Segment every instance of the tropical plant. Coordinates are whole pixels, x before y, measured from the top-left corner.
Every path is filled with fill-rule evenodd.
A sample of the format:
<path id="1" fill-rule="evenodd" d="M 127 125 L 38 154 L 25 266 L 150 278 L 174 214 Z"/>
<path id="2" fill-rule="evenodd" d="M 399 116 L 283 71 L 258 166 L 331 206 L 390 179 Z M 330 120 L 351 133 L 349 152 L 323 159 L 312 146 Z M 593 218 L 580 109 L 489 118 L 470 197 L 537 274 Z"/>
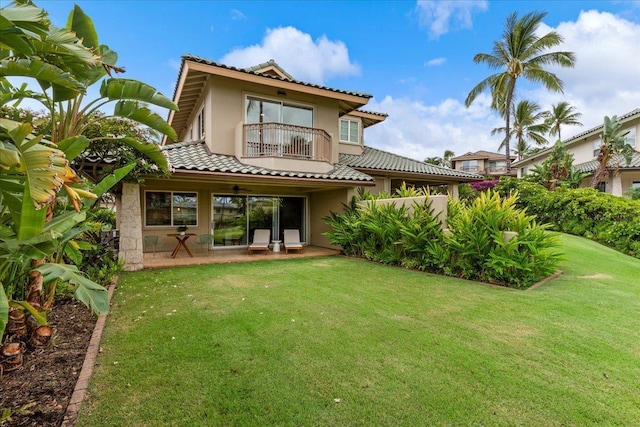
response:
<path id="1" fill-rule="evenodd" d="M 424 159 L 424 162 L 430 164 L 444 167 L 451 168 L 451 159 L 456 155 L 453 151 L 446 149 L 444 153 L 443 157 L 429 157 Z"/>
<path id="2" fill-rule="evenodd" d="M 60 262 L 77 262 L 81 259 L 80 250 L 88 248 L 77 240 L 87 229 L 84 199 L 94 199 L 102 195 L 132 170 L 135 164 L 127 165 L 115 170 L 92 188 L 77 176 L 69 163 L 82 156 L 91 142 L 83 134 L 95 121 L 103 118 L 96 112 L 111 102 L 115 103 L 112 115 L 134 121 L 171 136 L 176 134 L 166 122 L 142 103 L 148 103 L 171 109 L 178 109 L 171 101 L 146 84 L 133 80 L 111 78 L 111 73 L 125 71 L 115 65 L 117 55 L 106 46 L 100 45 L 92 22 L 77 5 L 70 13 L 66 28 L 57 28 L 51 24 L 45 11 L 26 1 L 19 1 L 0 9 L 2 42 L 0 46 L 0 106 L 30 98 L 40 102 L 47 109 L 48 117 L 31 123 L 0 117 L 0 277 L 2 292 L 0 296 L 0 333 L 6 318 L 7 298 L 20 297 L 22 301 L 11 300 L 12 305 L 21 305 L 42 322 L 46 321 L 38 308 L 48 306 L 58 283 L 71 283 L 75 288 L 75 296 L 100 314 L 108 309 L 105 289 L 85 277 L 76 266 Z M 166 171 L 166 160 L 157 146 L 127 136 L 117 139 L 138 150 Z M 7 78 L 17 76 L 34 79 L 42 89 L 38 92 L 27 90 L 26 83 L 16 89 Z M 99 99 L 84 100 L 89 87 L 101 81 Z M 26 277 L 29 281 L 25 287 L 20 281 Z"/>
<path id="3" fill-rule="evenodd" d="M 628 165 L 631 162 L 634 149 L 632 145 L 627 142 L 627 136 L 630 131 L 621 129 L 622 125 L 618 120 L 616 116 L 609 117 L 605 115 L 603 130 L 601 134 L 601 144 L 598 151 L 597 160 L 598 164 L 590 184 L 591 188 L 596 188 L 600 181 L 608 177 L 609 173 L 609 165 L 610 161 L 614 161 L 613 168 L 614 177 L 619 172 L 620 160 L 624 159 Z"/>
<path id="4" fill-rule="evenodd" d="M 537 36 L 542 20 L 547 14 L 543 12 L 531 12 L 520 18 L 516 11 L 508 16 L 501 40 L 494 42 L 492 54 L 480 53 L 474 56 L 474 63 L 485 63 L 492 69 L 501 71 L 484 79 L 471 90 L 465 101 L 467 108 L 484 90 L 489 90 L 492 97 L 492 108 L 502 115 L 505 120 L 505 153 L 507 172 L 511 170 L 510 146 L 511 128 L 511 109 L 516 93 L 516 82 L 521 77 L 535 83 L 541 83 L 549 90 L 561 92 L 563 84 L 559 77 L 543 68 L 548 65 L 559 65 L 563 67 L 573 67 L 575 60 L 574 54 L 570 52 L 549 52 L 549 49 L 562 43 L 563 39 L 559 34 L 553 31 L 541 36 Z"/>
<path id="5" fill-rule="evenodd" d="M 443 230 L 443 225 L 433 213 L 429 199 L 421 203 L 413 203 L 411 210 L 404 205 L 397 207 L 392 203 L 378 205 L 375 198 L 366 200 L 365 204 L 358 205 L 355 197 L 342 214 L 333 213 L 325 219 L 332 230 L 323 234 L 330 239 L 332 244 L 341 246 L 345 255 L 360 256 L 373 261 L 442 274 L 521 288 L 529 286 L 554 271 L 558 261 L 554 237 L 544 231 L 545 227 L 538 225 L 531 216 L 515 207 L 517 197 L 511 196 L 502 201 L 498 194 L 489 190 L 477 195 L 476 199 L 467 206 L 457 201 L 450 201 L 447 219 L 448 230 Z M 504 238 L 512 232 L 518 235 L 510 239 Z"/>
<path id="6" fill-rule="evenodd" d="M 546 124 L 549 130 L 549 135 L 553 136 L 557 135 L 557 139 L 561 141 L 561 125 L 570 125 L 583 126 L 579 119 L 583 115 L 577 111 L 576 108 L 565 101 L 552 105 L 551 110 L 545 112 L 544 115 Z"/>
<path id="7" fill-rule="evenodd" d="M 531 182 L 535 182 L 540 184 L 552 191 L 561 186 L 565 186 L 569 188 L 577 188 L 582 180 L 587 174 L 578 170 L 573 168 L 574 155 L 567 150 L 565 144 L 558 140 L 549 154 L 548 158 L 540 165 L 535 165 L 529 174 L 525 176 L 525 179 Z"/>
<path id="8" fill-rule="evenodd" d="M 513 128 L 510 130 L 511 134 L 508 139 L 515 138 L 516 143 L 518 160 L 521 160 L 530 148 L 527 142 L 531 141 L 539 146 L 543 146 L 548 142 L 544 136 L 548 130 L 547 126 L 544 122 L 544 113 L 540 111 L 540 107 L 534 102 L 524 100 L 519 102 L 516 106 L 512 108 L 511 113 L 513 120 Z M 506 127 L 499 127 L 492 130 L 491 135 L 506 133 Z M 501 143 L 498 149 L 500 151 L 505 147 L 507 138 L 504 138 Z"/>

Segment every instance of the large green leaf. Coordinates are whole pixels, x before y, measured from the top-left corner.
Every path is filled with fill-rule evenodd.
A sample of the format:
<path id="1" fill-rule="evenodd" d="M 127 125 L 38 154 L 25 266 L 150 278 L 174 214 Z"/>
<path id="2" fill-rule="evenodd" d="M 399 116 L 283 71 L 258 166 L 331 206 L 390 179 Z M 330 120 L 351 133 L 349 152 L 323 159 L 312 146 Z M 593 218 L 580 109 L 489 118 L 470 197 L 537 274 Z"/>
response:
<path id="1" fill-rule="evenodd" d="M 76 33 L 78 37 L 82 39 L 83 45 L 89 48 L 94 48 L 99 47 L 98 36 L 93 23 L 89 16 L 87 16 L 79 6 L 75 5 L 69 15 L 66 27 Z"/>
<path id="2" fill-rule="evenodd" d="M 117 116 L 130 119 L 145 125 L 166 135 L 171 139 L 175 140 L 177 139 L 177 135 L 174 129 L 161 117 L 157 114 L 152 112 L 149 108 L 142 106 L 138 103 L 133 101 L 118 101 L 114 108 L 114 115 Z"/>
<path id="3" fill-rule="evenodd" d="M 107 314 L 109 306 L 107 290 L 103 287 L 87 278 L 73 265 L 48 263 L 35 268 L 42 273 L 45 283 L 48 283 L 54 280 L 59 280 L 71 283 L 76 287 L 74 294 L 77 299 L 89 307 L 95 314 Z"/>
<path id="4" fill-rule="evenodd" d="M 85 136 L 81 135 L 68 138 L 58 142 L 58 147 L 65 155 L 67 160 L 73 160 L 85 150 L 89 145 L 89 140 Z"/>
<path id="5" fill-rule="evenodd" d="M 93 193 L 97 196 L 98 200 L 102 195 L 108 191 L 128 174 L 132 170 L 134 169 L 136 165 L 135 163 L 131 163 L 120 168 L 105 177 L 93 188 Z"/>
<path id="6" fill-rule="evenodd" d="M 28 77 L 36 79 L 46 85 L 55 85 L 79 92 L 83 91 L 85 87 L 70 74 L 53 65 L 44 62 L 38 59 L 31 59 L 21 58 L 23 59 L 13 60 L 4 59 L 0 60 L 0 76 L 10 77 L 11 76 Z"/>
<path id="7" fill-rule="evenodd" d="M 135 100 L 155 105 L 172 110 L 178 110 L 177 105 L 167 97 L 163 95 L 151 86 L 136 80 L 112 78 L 103 81 L 100 90 L 100 95 L 111 100 Z"/>
<path id="8" fill-rule="evenodd" d="M 0 340 L 3 335 L 5 330 L 8 319 L 8 311 L 9 307 L 8 304 L 8 300 L 4 290 L 4 286 L 2 282 L 0 282 Z"/>
<path id="9" fill-rule="evenodd" d="M 154 162 L 161 170 L 165 172 L 169 172 L 169 167 L 167 159 L 164 154 L 157 144 L 149 143 L 142 142 L 134 138 L 130 137 L 125 137 L 120 139 L 134 149 L 138 151 L 146 156 Z"/>

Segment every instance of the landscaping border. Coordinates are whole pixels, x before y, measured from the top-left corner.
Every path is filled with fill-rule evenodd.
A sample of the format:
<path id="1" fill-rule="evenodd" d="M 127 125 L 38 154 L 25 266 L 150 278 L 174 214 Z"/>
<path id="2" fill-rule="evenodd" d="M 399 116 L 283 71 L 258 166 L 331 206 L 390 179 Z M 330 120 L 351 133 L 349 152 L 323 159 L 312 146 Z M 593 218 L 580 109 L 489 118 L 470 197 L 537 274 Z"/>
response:
<path id="1" fill-rule="evenodd" d="M 86 394 L 91 376 L 94 368 L 98 353 L 100 352 L 100 343 L 108 314 L 100 314 L 97 320 L 88 346 L 86 352 L 84 361 L 77 381 L 74 390 L 67 406 L 61 427 L 71 427 L 75 425 L 82 402 Z M 108 301 L 110 303 L 119 278 L 117 277 L 108 288 Z"/>

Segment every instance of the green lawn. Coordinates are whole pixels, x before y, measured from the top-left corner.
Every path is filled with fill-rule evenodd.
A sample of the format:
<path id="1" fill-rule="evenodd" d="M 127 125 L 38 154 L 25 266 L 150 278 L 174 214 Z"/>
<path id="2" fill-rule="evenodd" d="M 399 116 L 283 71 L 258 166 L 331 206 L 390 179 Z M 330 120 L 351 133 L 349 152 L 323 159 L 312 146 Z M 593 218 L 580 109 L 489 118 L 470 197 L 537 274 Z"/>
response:
<path id="1" fill-rule="evenodd" d="M 581 238 L 561 236 L 566 256 L 560 277 L 536 289 L 522 292 L 339 257 L 189 267 L 124 274 L 116 291 L 95 372 L 78 426 L 209 426 L 377 426 L 472 425 L 539 426 L 638 425 L 640 421 L 640 261 Z"/>

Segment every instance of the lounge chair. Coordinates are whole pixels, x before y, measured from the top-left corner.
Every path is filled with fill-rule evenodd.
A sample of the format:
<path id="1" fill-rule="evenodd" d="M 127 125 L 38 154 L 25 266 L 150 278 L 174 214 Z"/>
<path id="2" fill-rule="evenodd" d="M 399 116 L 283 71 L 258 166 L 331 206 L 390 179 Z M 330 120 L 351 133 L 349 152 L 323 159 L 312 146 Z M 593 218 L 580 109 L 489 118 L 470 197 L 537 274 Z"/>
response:
<path id="1" fill-rule="evenodd" d="M 270 236 L 271 230 L 267 229 L 255 229 L 254 232 L 253 242 L 248 248 L 249 255 L 256 251 L 264 251 L 268 252 L 269 250 Z"/>
<path id="2" fill-rule="evenodd" d="M 298 229 L 284 229 L 284 243 L 285 253 L 287 253 L 291 250 L 298 250 L 301 254 L 303 250 L 303 246 L 300 240 L 300 233 Z"/>

